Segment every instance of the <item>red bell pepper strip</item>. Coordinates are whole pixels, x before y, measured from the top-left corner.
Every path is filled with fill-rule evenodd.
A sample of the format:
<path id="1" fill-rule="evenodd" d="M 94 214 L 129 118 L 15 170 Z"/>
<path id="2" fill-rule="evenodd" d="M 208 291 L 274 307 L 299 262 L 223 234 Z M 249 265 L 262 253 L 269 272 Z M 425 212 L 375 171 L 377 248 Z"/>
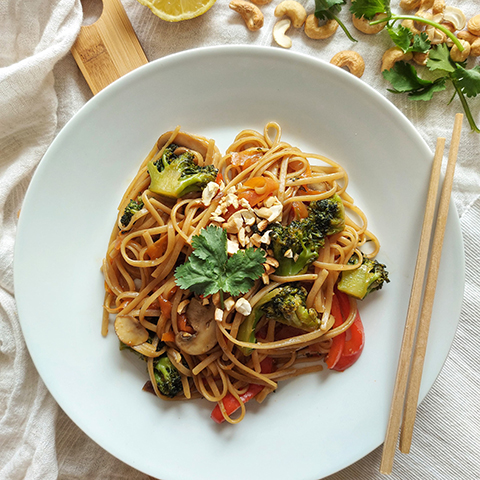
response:
<path id="1" fill-rule="evenodd" d="M 222 401 L 224 407 L 227 415 L 231 416 L 234 412 L 240 408 L 240 404 L 236 398 L 231 393 L 227 393 Z M 246 392 L 240 396 L 240 400 L 245 404 L 263 390 L 264 386 L 257 384 L 250 384 Z M 215 422 L 219 424 L 225 421 L 225 419 L 222 413 L 220 406 L 217 404 L 212 412 L 211 417 Z M 261 363 L 261 373 L 271 373 L 273 370 L 273 361 L 270 357 L 266 357 Z"/>
<path id="2" fill-rule="evenodd" d="M 341 357 L 332 369 L 338 371 L 343 371 L 353 365 L 358 359 L 362 353 L 365 341 L 365 335 L 363 325 L 358 311 L 358 309 L 353 323 L 346 333 L 346 337 Z M 336 291 L 335 295 L 338 299 L 342 314 L 345 319 L 350 315 L 350 302 L 348 296 L 342 292 Z"/>
<path id="3" fill-rule="evenodd" d="M 340 359 L 344 348 L 345 340 L 345 332 L 332 339 L 332 344 L 328 354 L 325 359 L 326 364 L 329 369 L 333 369 Z M 331 313 L 334 317 L 335 320 L 332 328 L 335 328 L 339 326 L 343 323 L 343 318 L 338 299 L 336 295 L 333 295 L 332 302 Z"/>

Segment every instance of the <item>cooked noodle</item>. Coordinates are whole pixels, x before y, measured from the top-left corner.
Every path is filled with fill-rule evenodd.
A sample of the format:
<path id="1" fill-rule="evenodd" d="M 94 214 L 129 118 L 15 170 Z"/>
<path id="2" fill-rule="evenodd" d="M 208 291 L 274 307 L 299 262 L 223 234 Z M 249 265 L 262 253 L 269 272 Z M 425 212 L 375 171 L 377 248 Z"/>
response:
<path id="1" fill-rule="evenodd" d="M 375 256 L 379 248 L 378 239 L 367 230 L 367 219 L 347 193 L 348 175 L 339 164 L 321 155 L 305 153 L 281 140 L 281 127 L 275 123 L 267 123 L 263 133 L 244 129 L 222 157 L 212 141 L 194 135 L 195 142 L 184 145 L 179 128 L 162 136 L 143 163 L 138 173 L 125 193 L 119 206 L 119 213 L 102 268 L 105 280 L 105 297 L 102 333 L 106 336 L 111 315 L 132 317 L 150 333 L 148 340 L 131 348 L 147 358 L 147 369 L 154 394 L 165 400 L 173 400 L 161 394 L 156 385 L 153 365 L 154 359 L 166 353 L 182 376 L 183 392 L 172 399 L 179 400 L 202 397 L 217 403 L 229 423 L 239 423 L 245 414 L 245 407 L 240 400 L 241 411 L 232 418 L 228 416 L 221 401 L 229 391 L 238 401 L 251 382 L 267 387 L 256 397 L 259 402 L 277 388 L 278 382 L 300 375 L 322 370 L 325 356 L 330 349 L 332 338 L 346 331 L 353 322 L 356 314 L 356 302 L 351 300 L 351 313 L 341 326 L 333 328 L 333 318 L 330 314 L 335 284 L 340 272 L 357 267 L 347 263 L 351 257 Z M 245 296 L 252 307 L 268 292 L 288 282 L 300 282 L 307 290 L 307 307 L 316 309 L 321 320 L 319 329 L 308 332 L 301 332 L 286 338 L 277 338 L 280 327 L 275 320 L 260 320 L 256 331 L 262 330 L 264 339 L 257 336 L 257 343 L 242 342 L 236 337 L 244 316 L 233 309 L 224 311 L 222 321 L 215 321 L 217 344 L 207 352 L 194 356 L 181 350 L 174 339 L 186 326 L 179 323 L 182 318 L 181 309 L 194 295 L 177 287 L 174 275 L 175 268 L 191 253 L 190 239 L 208 225 L 224 226 L 224 221 L 215 212 L 227 192 L 238 192 L 245 180 L 264 175 L 279 183 L 275 194 L 283 206 L 281 221 L 285 224 L 291 221 L 295 207 L 308 205 L 312 201 L 328 198 L 337 193 L 341 197 L 346 209 L 345 227 L 343 231 L 328 238 L 317 259 L 309 267 L 307 272 L 289 277 L 277 275 L 272 271 L 262 276 Z M 150 179 L 146 164 L 161 158 L 165 148 L 173 142 L 193 151 L 198 165 L 215 165 L 223 176 L 224 187 L 206 207 L 200 193 L 191 193 L 177 200 L 168 199 L 149 191 Z M 134 215 L 127 226 L 122 225 L 121 218 L 128 201 L 139 197 L 143 200 L 143 208 Z M 261 363 L 267 356 L 275 360 L 275 371 L 261 374 Z M 359 248 L 367 242 L 374 246 L 371 254 L 363 254 Z M 240 347 L 251 348 L 253 353 L 246 356 Z M 255 192 L 261 196 L 265 191 L 259 186 Z M 208 301 L 216 302 L 215 296 Z"/>

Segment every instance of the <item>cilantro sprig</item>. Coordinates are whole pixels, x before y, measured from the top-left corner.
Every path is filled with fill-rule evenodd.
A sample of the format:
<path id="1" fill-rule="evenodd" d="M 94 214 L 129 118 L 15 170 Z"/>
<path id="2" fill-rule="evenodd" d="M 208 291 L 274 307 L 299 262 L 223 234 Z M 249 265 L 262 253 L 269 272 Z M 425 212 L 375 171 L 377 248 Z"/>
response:
<path id="1" fill-rule="evenodd" d="M 323 20 L 336 20 L 339 25 L 342 29 L 348 38 L 353 42 L 357 42 L 357 40 L 352 36 L 343 22 L 339 18 L 337 15 L 341 10 L 342 6 L 346 4 L 346 0 L 315 0 L 315 15 L 318 19 Z"/>
<path id="2" fill-rule="evenodd" d="M 468 104 L 466 97 L 475 97 L 480 94 L 480 65 L 467 70 L 464 65 L 451 61 L 448 47 L 443 43 L 430 50 L 426 66 L 431 71 L 440 74 L 435 80 L 428 80 L 420 78 L 414 66 L 403 62 L 397 62 L 392 70 L 386 70 L 382 73 L 385 79 L 390 82 L 393 88 L 388 90 L 394 93 L 407 93 L 410 99 L 428 101 L 432 99 L 434 93 L 445 90 L 447 82 L 452 82 L 455 92 L 450 102 L 458 95 L 472 131 L 480 133 L 480 130 L 476 124 Z"/>
<path id="3" fill-rule="evenodd" d="M 397 28 L 388 28 L 389 35 L 393 42 L 405 53 L 414 52 L 425 53 L 431 48 L 431 43 L 426 33 L 422 32 L 419 34 L 414 34 L 410 29 L 401 25 Z"/>
<path id="4" fill-rule="evenodd" d="M 234 296 L 246 293 L 253 285 L 255 280 L 261 276 L 264 271 L 265 253 L 262 249 L 248 248 L 244 250 L 239 250 L 229 258 L 227 251 L 227 234 L 224 229 L 214 226 L 209 226 L 201 230 L 200 234 L 192 238 L 192 244 L 193 250 L 185 263 L 177 267 L 175 271 L 176 284 L 183 289 L 187 289 L 196 294 L 207 296 L 220 292 L 223 304 L 223 293 L 229 293 Z"/>
<path id="5" fill-rule="evenodd" d="M 432 26 L 443 32 L 450 38 L 461 52 L 464 48 L 456 36 L 444 26 L 432 20 L 413 15 L 402 15 L 394 14 L 390 8 L 390 0 L 354 0 L 349 10 L 358 18 L 364 17 L 368 20 L 372 20 L 369 25 L 372 25 L 387 22 L 387 30 L 391 31 L 398 20 L 410 20 Z M 373 20 L 375 15 L 385 13 L 387 16 L 377 20 Z"/>

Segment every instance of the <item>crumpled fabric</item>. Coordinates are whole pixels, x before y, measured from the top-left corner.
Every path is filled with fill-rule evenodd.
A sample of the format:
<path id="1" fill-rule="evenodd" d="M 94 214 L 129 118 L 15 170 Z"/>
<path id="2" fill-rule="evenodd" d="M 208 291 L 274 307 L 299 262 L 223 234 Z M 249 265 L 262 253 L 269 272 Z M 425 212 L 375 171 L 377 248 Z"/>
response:
<path id="1" fill-rule="evenodd" d="M 101 11 L 100 1 L 58 0 L 3 0 L 0 4 L 0 452 L 0 480 L 35 479 L 113 479 L 144 480 L 148 477 L 114 458 L 86 436 L 58 407 L 36 372 L 25 345 L 16 311 L 13 283 L 13 256 L 18 213 L 31 177 L 47 148 L 61 128 L 92 96 L 69 51 L 82 23 L 82 7 L 90 24 Z M 411 452 L 408 456 L 397 452 L 391 479 L 472 480 L 480 478 L 480 373 L 480 344 L 477 325 L 480 308 L 480 282 L 478 274 L 480 255 L 480 134 L 471 134 L 465 121 L 454 182 L 453 197 L 460 218 L 466 257 L 466 281 L 464 302 L 459 327 L 449 356 L 441 373 L 418 411 Z M 265 17 L 264 27 L 258 32 L 248 32 L 242 19 L 228 7 L 228 2 L 220 0 L 204 16 L 185 22 L 169 24 L 159 19 L 135 0 L 122 0 L 123 4 L 149 60 L 197 47 L 228 44 L 250 44 L 277 47 L 270 35 L 276 19 L 273 12 L 278 0 L 261 7 Z M 449 104 L 451 90 L 437 94 L 432 102 L 414 102 L 386 91 L 389 85 L 380 75 L 380 60 L 383 52 L 393 44 L 385 33 L 373 36 L 365 35 L 351 28 L 359 43 L 351 43 L 340 30 L 328 40 L 318 41 L 308 39 L 301 30 L 289 29 L 293 43 L 292 50 L 328 61 L 339 51 L 349 48 L 358 52 L 365 58 L 366 69 L 362 79 L 395 104 L 411 121 L 433 151 L 437 136 L 446 136 L 448 150 L 454 116 L 461 108 L 458 99 Z M 384 479 L 378 471 L 382 452 L 381 446 L 358 462 L 331 476 L 329 480 Z M 479 13 L 476 2 L 447 1 L 462 9 L 468 18 Z M 471 98 L 472 113 L 480 124 L 480 100 Z M 340 18 L 351 27 L 348 5 L 340 12 Z M 314 0 L 300 0 L 310 14 L 314 12 Z M 392 2 L 392 11 L 401 12 L 397 2 Z M 469 66 L 478 64 L 478 60 L 470 59 Z"/>

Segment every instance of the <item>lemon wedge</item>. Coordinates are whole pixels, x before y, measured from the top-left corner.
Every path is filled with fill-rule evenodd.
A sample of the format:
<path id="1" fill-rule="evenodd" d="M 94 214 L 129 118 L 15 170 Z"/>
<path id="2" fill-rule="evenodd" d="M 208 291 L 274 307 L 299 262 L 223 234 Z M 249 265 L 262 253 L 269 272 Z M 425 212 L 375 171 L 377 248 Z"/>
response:
<path id="1" fill-rule="evenodd" d="M 137 0 L 142 4 L 148 7 L 155 15 L 164 20 L 170 22 L 176 22 L 191 19 L 200 16 L 210 9 L 217 0 Z"/>

